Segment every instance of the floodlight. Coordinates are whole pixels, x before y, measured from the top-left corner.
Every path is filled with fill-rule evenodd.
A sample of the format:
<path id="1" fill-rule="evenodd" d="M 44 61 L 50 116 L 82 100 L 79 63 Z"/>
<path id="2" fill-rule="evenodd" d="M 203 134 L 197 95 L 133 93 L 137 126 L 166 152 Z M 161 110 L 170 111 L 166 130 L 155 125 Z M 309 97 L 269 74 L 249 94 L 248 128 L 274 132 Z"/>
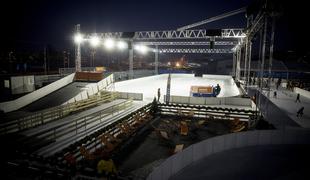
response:
<path id="1" fill-rule="evenodd" d="M 77 45 L 78 44 L 82 43 L 83 39 L 83 35 L 79 33 L 75 35 L 74 37 L 74 41 Z"/>
<path id="2" fill-rule="evenodd" d="M 90 42 L 91 46 L 96 47 L 99 45 L 100 41 L 98 37 L 97 36 L 93 36 L 92 38 L 91 36 Z"/>
<path id="3" fill-rule="evenodd" d="M 134 47 L 136 48 L 135 49 L 141 53 L 144 54 L 146 54 L 148 50 L 148 47 L 143 45 L 138 45 Z"/>
<path id="4" fill-rule="evenodd" d="M 128 44 L 127 43 L 123 41 L 119 41 L 118 43 L 117 41 L 117 47 L 121 50 L 128 48 Z"/>
<path id="5" fill-rule="evenodd" d="M 107 39 L 104 41 L 104 45 L 107 49 L 111 49 L 114 48 L 115 44 L 115 41 L 112 39 Z"/>

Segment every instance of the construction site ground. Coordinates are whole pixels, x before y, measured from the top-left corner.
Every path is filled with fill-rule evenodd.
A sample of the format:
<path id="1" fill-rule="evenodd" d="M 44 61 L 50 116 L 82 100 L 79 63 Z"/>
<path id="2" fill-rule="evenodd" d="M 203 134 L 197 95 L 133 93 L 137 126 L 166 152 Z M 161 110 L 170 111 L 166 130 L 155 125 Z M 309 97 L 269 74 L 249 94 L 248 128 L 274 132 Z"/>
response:
<path id="1" fill-rule="evenodd" d="M 131 177 L 134 179 L 145 179 L 151 171 L 168 157 L 178 152 L 175 151 L 184 149 L 189 146 L 200 141 L 216 136 L 226 134 L 230 132 L 230 123 L 232 122 L 221 120 L 192 120 L 187 118 L 183 119 L 178 117 L 161 117 L 158 121 L 151 125 L 149 129 L 140 137 L 137 138 L 138 140 L 130 145 L 126 150 L 126 153 L 120 162 L 116 163 L 117 168 L 122 175 Z M 181 124 L 186 122 L 187 130 L 185 127 L 185 131 L 181 131 Z"/>

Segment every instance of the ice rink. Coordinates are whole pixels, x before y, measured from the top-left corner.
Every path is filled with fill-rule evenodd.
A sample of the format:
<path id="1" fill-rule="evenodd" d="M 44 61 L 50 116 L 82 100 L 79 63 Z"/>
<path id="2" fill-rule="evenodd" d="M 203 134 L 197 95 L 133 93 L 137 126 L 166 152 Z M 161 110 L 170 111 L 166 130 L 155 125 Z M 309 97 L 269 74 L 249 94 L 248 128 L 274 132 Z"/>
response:
<path id="1" fill-rule="evenodd" d="M 194 74 L 171 74 L 171 95 L 180 96 L 190 96 L 190 86 L 215 86 L 219 84 L 221 88 L 221 91 L 218 97 L 227 97 L 240 95 L 239 91 L 231 76 L 219 75 L 205 75 L 202 77 L 194 77 Z M 120 92 L 124 92 L 143 93 L 144 101 L 152 101 L 157 94 L 157 89 L 160 88 L 161 96 L 160 100 L 163 101 L 163 97 L 166 93 L 168 74 L 163 74 L 141 78 L 124 81 L 119 82 L 115 83 L 115 90 Z"/>

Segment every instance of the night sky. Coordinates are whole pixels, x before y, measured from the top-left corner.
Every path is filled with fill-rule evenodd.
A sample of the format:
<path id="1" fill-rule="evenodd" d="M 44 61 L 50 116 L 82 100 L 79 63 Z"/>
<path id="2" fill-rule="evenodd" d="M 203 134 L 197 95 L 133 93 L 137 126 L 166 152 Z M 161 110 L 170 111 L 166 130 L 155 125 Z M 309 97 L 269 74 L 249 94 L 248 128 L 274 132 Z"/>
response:
<path id="1" fill-rule="evenodd" d="M 51 1 L 38 1 L 32 0 L 19 2 L 19 1 L 12 0 L 6 3 L 2 2 L 1 9 L 1 33 L 6 35 L 2 38 L 4 42 L 50 44 L 58 48 L 66 48 L 72 45 L 72 35 L 74 31 L 74 24 L 80 23 L 82 32 L 132 31 L 155 30 L 164 30 L 175 29 L 181 26 L 199 21 L 226 12 L 237 9 L 250 4 L 253 0 L 192 0 L 128 0 L 93 0 L 81 1 L 73 0 L 61 1 L 57 0 Z M 284 12 L 282 18 L 278 20 L 276 41 L 278 44 L 277 48 L 286 50 L 291 49 L 296 49 L 309 50 L 308 46 L 300 45 L 310 38 L 302 36 L 306 32 L 304 24 L 297 20 L 307 17 L 305 3 L 301 4 L 295 4 L 289 2 L 283 4 Z M 207 28 L 235 28 L 244 27 L 246 20 L 243 13 L 235 16 L 209 24 Z"/>

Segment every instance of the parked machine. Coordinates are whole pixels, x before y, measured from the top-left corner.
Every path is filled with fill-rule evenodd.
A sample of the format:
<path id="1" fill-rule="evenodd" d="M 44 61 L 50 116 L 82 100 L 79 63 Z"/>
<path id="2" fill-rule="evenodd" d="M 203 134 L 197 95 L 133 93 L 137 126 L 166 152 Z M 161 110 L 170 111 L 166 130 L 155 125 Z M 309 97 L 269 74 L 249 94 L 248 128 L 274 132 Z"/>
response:
<path id="1" fill-rule="evenodd" d="M 221 88 L 218 83 L 217 86 L 213 87 L 215 86 L 191 86 L 190 95 L 190 96 L 197 97 L 217 97 L 221 90 Z"/>

